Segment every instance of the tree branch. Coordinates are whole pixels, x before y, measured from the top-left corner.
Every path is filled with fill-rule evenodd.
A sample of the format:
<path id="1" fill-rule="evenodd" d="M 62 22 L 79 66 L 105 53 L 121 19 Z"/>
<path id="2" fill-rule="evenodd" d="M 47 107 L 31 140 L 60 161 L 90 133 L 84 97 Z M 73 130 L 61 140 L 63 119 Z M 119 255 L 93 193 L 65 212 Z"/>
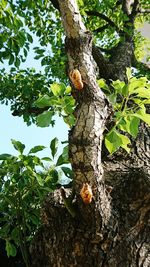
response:
<path id="1" fill-rule="evenodd" d="M 120 30 L 118 26 L 109 18 L 105 15 L 96 11 L 86 11 L 86 14 L 90 16 L 96 16 L 106 21 L 111 27 L 115 28 L 115 30 L 119 33 L 123 33 L 122 30 Z"/>
<path id="2" fill-rule="evenodd" d="M 59 4 L 58 0 L 50 0 L 50 1 L 54 7 L 55 8 L 60 11 Z"/>
<path id="3" fill-rule="evenodd" d="M 138 12 L 139 0 L 134 0 L 134 2 L 132 6 L 131 17 L 133 17 L 134 18 L 137 14 Z"/>
<path id="4" fill-rule="evenodd" d="M 145 74 L 148 78 L 149 80 L 150 78 L 150 64 L 145 64 L 147 63 L 137 61 L 135 57 L 133 59 L 132 66 L 139 70 L 143 75 L 144 72 L 144 76 Z"/>
<path id="5" fill-rule="evenodd" d="M 109 27 L 109 24 L 106 24 L 102 26 L 93 31 L 95 34 L 96 34 L 103 31 Z"/>
<path id="6" fill-rule="evenodd" d="M 141 10 L 139 9 L 138 13 L 141 14 L 150 14 L 150 10 Z"/>

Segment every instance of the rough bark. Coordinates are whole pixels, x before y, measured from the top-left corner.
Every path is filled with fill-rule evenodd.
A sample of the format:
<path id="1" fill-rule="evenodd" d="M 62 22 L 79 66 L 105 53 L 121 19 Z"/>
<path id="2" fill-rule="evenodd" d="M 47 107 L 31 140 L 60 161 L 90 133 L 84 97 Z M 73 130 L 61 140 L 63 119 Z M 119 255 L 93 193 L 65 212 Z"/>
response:
<path id="1" fill-rule="evenodd" d="M 70 151 L 70 158 L 74 174 L 73 187 L 75 191 L 74 207 L 76 211 L 76 218 L 72 217 L 64 206 L 62 198 L 59 191 L 56 191 L 47 198 L 43 206 L 41 217 L 43 225 L 37 234 L 31 247 L 32 261 L 32 267 L 59 267 L 72 267 L 76 266 L 83 267 L 137 267 L 146 267 L 150 266 L 149 244 L 150 240 L 149 230 L 150 194 L 149 190 L 150 178 L 150 164 L 149 160 L 150 154 L 150 143 L 148 138 L 150 135 L 150 129 L 144 125 L 141 125 L 140 133 L 137 139 L 133 142 L 132 153 L 129 155 L 120 151 L 111 157 L 102 152 L 102 145 L 103 133 L 108 116 L 110 107 L 105 96 L 99 88 L 96 82 L 96 66 L 93 59 L 92 52 L 92 40 L 91 35 L 86 29 L 82 22 L 76 3 L 72 0 L 59 1 L 59 8 L 61 13 L 63 25 L 66 33 L 66 51 L 68 55 L 69 71 L 77 68 L 80 72 L 84 82 L 84 89 L 78 92 L 74 87 L 74 95 L 78 103 L 76 114 L 77 118 L 75 127 L 71 130 L 69 135 Z M 132 40 L 127 40 L 124 44 L 120 44 L 116 49 L 116 52 L 108 63 L 100 54 L 101 61 L 107 70 L 108 79 L 115 77 L 122 80 L 126 80 L 125 71 L 126 67 L 131 65 L 133 53 L 133 45 Z M 93 192 L 93 199 L 91 203 L 87 205 L 83 202 L 80 196 L 80 191 L 84 183 L 88 183 L 91 187 Z M 96 50 L 95 58 L 99 56 Z"/>

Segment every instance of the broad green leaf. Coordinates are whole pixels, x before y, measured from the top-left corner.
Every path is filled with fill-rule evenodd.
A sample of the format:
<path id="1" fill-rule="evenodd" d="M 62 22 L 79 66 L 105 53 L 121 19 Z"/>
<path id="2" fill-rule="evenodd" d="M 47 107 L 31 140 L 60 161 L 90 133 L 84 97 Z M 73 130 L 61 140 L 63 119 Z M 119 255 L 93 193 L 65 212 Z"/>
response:
<path id="1" fill-rule="evenodd" d="M 125 86 L 125 82 L 118 80 L 115 81 L 114 82 L 113 80 L 112 85 L 115 89 L 117 93 L 122 94 L 123 94 L 123 89 Z"/>
<path id="2" fill-rule="evenodd" d="M 41 114 L 37 116 L 37 125 L 41 127 L 48 127 L 51 123 L 53 115 L 53 112 L 51 111 L 46 111 Z"/>
<path id="3" fill-rule="evenodd" d="M 140 119 L 135 117 L 130 117 L 130 122 L 129 126 L 128 130 L 129 129 L 128 131 L 135 139 L 138 133 L 139 129 L 138 126 L 139 128 Z"/>
<path id="4" fill-rule="evenodd" d="M 51 142 L 50 145 L 51 153 L 54 159 L 55 154 L 56 155 L 58 147 L 58 138 L 55 137 Z"/>
<path id="5" fill-rule="evenodd" d="M 129 90 L 130 95 L 131 94 L 134 94 L 135 92 L 135 90 L 140 89 L 142 86 L 144 89 L 145 85 L 146 87 L 147 79 L 144 77 L 137 79 L 136 77 L 132 77 L 134 78 L 131 78 L 128 86 Z"/>
<path id="6" fill-rule="evenodd" d="M 127 146 L 130 144 L 130 141 L 128 137 L 122 134 L 121 134 L 115 130 L 112 131 L 106 135 L 105 139 L 105 143 L 106 147 L 111 154 L 113 153 L 121 147 L 125 149 L 128 153 L 130 150 L 131 149 Z"/>
<path id="7" fill-rule="evenodd" d="M 51 104 L 51 97 L 47 96 L 49 95 L 45 95 L 43 96 L 34 102 L 34 105 L 40 108 L 49 107 Z"/>
<path id="8" fill-rule="evenodd" d="M 56 169 L 52 169 L 54 170 L 51 170 L 50 174 L 52 177 L 51 182 L 53 183 L 57 183 L 59 178 L 59 175 L 57 170 Z"/>
<path id="9" fill-rule="evenodd" d="M 122 89 L 122 95 L 124 96 L 128 96 L 129 91 L 128 86 L 129 85 L 125 85 Z"/>
<path id="10" fill-rule="evenodd" d="M 40 186 L 43 186 L 44 184 L 44 182 L 41 175 L 37 173 L 36 175 L 36 179 Z"/>
<path id="11" fill-rule="evenodd" d="M 109 97 L 108 98 L 112 105 L 115 105 L 116 103 L 116 98 L 117 98 L 116 94 L 111 94 L 107 96 Z"/>
<path id="12" fill-rule="evenodd" d="M 9 154 L 1 154 L 0 156 L 0 160 L 5 160 L 9 158 L 12 158 L 13 156 Z"/>
<path id="13" fill-rule="evenodd" d="M 111 155 L 113 153 L 122 145 L 122 140 L 119 136 L 117 132 L 114 130 L 112 131 L 106 135 L 105 140 L 105 145 Z"/>
<path id="14" fill-rule="evenodd" d="M 106 81 L 104 79 L 101 79 L 97 80 L 97 82 L 100 88 L 102 88 L 109 93 L 110 93 L 110 90 L 107 84 L 106 85 Z"/>
<path id="15" fill-rule="evenodd" d="M 38 226 L 39 224 L 39 217 L 38 217 L 33 214 L 31 214 L 30 219 L 34 225 Z"/>
<path id="16" fill-rule="evenodd" d="M 13 54 L 10 54 L 9 62 L 9 66 L 10 65 L 14 63 L 14 58 Z"/>
<path id="17" fill-rule="evenodd" d="M 56 166 L 58 166 L 69 163 L 68 156 L 68 146 L 66 146 L 65 148 L 64 146 L 63 152 L 59 157 L 57 161 Z"/>
<path id="18" fill-rule="evenodd" d="M 142 120 L 150 126 L 150 114 L 144 113 L 139 114 L 141 113 L 135 113 L 131 115 L 134 116 Z"/>
<path id="19" fill-rule="evenodd" d="M 34 153 L 38 153 L 37 152 L 41 151 L 47 147 L 40 145 L 42 146 L 38 145 L 40 146 L 36 146 L 31 149 L 28 154 Z"/>
<path id="20" fill-rule="evenodd" d="M 71 86 L 67 86 L 65 92 L 67 94 L 71 93 L 71 89 L 72 91 Z"/>
<path id="21" fill-rule="evenodd" d="M 29 42 L 32 43 L 33 41 L 33 40 L 32 36 L 28 33 L 27 32 L 27 37 Z"/>
<path id="22" fill-rule="evenodd" d="M 122 141 L 122 143 L 121 147 L 124 149 L 129 153 L 130 152 L 130 148 L 127 146 L 130 144 L 130 140 L 127 136 L 120 134 L 119 135 Z"/>
<path id="23" fill-rule="evenodd" d="M 65 92 L 66 88 L 65 84 L 61 83 L 53 83 L 51 86 L 51 90 L 55 96 L 63 96 L 64 92 Z"/>
<path id="24" fill-rule="evenodd" d="M 14 63 L 14 64 L 18 69 L 20 65 L 20 63 L 21 63 L 19 58 L 17 57 Z"/>
<path id="25" fill-rule="evenodd" d="M 138 95 L 138 97 L 150 99 L 150 90 L 149 90 L 144 87 L 141 87 L 136 89 L 135 88 L 134 93 Z"/>
<path id="26" fill-rule="evenodd" d="M 16 227 L 12 230 L 11 235 L 11 237 L 15 242 L 18 246 L 19 244 L 19 231 L 18 227 Z"/>
<path id="27" fill-rule="evenodd" d="M 118 128 L 123 131 L 126 132 L 127 132 L 135 138 L 136 138 L 139 129 L 138 128 L 140 121 L 140 119 L 135 117 L 133 117 L 129 115 L 130 116 L 128 116 L 121 120 L 119 124 L 118 123 Z"/>
<path id="28" fill-rule="evenodd" d="M 3 9 L 5 9 L 8 3 L 6 0 L 1 0 L 1 3 L 0 3 Z"/>
<path id="29" fill-rule="evenodd" d="M 67 178 L 68 177 L 69 179 L 73 179 L 73 172 L 70 168 L 66 167 L 61 167 L 61 168 Z"/>
<path id="30" fill-rule="evenodd" d="M 22 154 L 25 148 L 25 145 L 23 144 L 19 141 L 17 141 L 13 139 L 11 139 L 12 145 L 13 143 L 14 148 Z"/>
<path id="31" fill-rule="evenodd" d="M 15 245 L 10 242 L 7 240 L 6 243 L 6 247 L 7 255 L 8 257 L 13 256 L 13 257 L 16 256 L 17 252 Z"/>

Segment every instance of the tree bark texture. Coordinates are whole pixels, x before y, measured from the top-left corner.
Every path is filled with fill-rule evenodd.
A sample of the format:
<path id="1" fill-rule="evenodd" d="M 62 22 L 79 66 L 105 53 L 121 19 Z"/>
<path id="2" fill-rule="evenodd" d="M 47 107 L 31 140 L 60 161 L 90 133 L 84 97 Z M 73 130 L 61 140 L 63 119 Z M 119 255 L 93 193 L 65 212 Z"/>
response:
<path id="1" fill-rule="evenodd" d="M 110 115 L 111 108 L 105 96 L 96 83 L 96 63 L 97 63 L 100 75 L 108 81 L 111 79 L 117 79 L 126 80 L 125 71 L 127 67 L 131 66 L 131 62 L 133 54 L 133 44 L 131 40 L 118 46 L 115 52 L 109 61 L 104 60 L 103 56 L 99 52 L 92 44 L 92 38 L 91 33 L 87 31 L 82 21 L 75 1 L 71 0 L 58 1 L 66 36 L 66 51 L 68 56 L 69 72 L 77 68 L 81 73 L 84 85 L 83 89 L 78 91 L 73 87 L 73 92 L 78 104 L 76 110 L 76 124 L 71 130 L 69 134 L 70 158 L 74 173 L 73 188 L 75 192 L 75 197 L 72 204 L 76 212 L 75 218 L 72 217 L 64 206 L 59 190 L 50 195 L 46 200 L 41 211 L 41 216 L 43 225 L 37 234 L 31 247 L 32 263 L 32 267 L 72 267 L 76 266 L 81 267 L 146 267 L 150 266 L 149 246 L 150 242 L 149 220 L 150 202 L 149 182 L 150 174 L 150 164 L 149 160 L 150 156 L 150 142 L 148 138 L 150 135 L 150 130 L 145 125 L 141 125 L 139 136 L 133 143 L 132 153 L 129 155 L 121 151 L 110 157 L 107 153 L 102 152 L 102 147 L 103 133 L 105 129 L 107 120 Z M 80 195 L 81 188 L 87 183 L 91 187 L 93 196 L 91 203 L 87 205 L 83 201 Z"/>

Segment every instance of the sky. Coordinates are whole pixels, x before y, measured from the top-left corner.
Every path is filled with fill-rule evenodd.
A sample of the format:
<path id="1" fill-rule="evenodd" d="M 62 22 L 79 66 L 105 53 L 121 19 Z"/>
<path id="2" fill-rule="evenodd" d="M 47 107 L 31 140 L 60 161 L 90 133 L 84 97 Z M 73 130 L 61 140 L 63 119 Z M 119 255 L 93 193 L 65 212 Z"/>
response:
<path id="1" fill-rule="evenodd" d="M 0 105 L 0 122 L 1 126 L 0 139 L 0 154 L 7 153 L 17 155 L 17 153 L 13 147 L 11 143 L 11 139 L 14 139 L 23 143 L 26 145 L 26 152 L 36 145 L 43 145 L 49 147 L 50 142 L 55 136 L 61 141 L 67 140 L 68 136 L 68 131 L 69 129 L 62 119 L 58 117 L 56 119 L 56 124 L 53 129 L 50 125 L 50 127 L 42 128 L 38 127 L 35 125 L 27 126 L 24 122 L 22 117 L 16 117 L 12 116 L 9 107 L 4 105 Z M 22 68 L 31 67 L 35 68 L 37 71 L 41 70 L 41 66 L 39 62 L 34 59 L 33 47 L 37 45 L 37 41 L 34 36 L 34 44 L 31 45 L 31 49 L 26 62 L 21 65 Z M 150 24 L 146 24 L 144 28 L 140 30 L 144 36 L 150 38 Z M 45 149 L 44 151 L 39 153 L 39 156 L 49 156 L 49 149 Z M 9 66 L 5 63 L 6 70 L 9 70 Z M 0 68 L 5 66 L 1 64 Z M 59 153 L 62 147 L 60 146 Z"/>

